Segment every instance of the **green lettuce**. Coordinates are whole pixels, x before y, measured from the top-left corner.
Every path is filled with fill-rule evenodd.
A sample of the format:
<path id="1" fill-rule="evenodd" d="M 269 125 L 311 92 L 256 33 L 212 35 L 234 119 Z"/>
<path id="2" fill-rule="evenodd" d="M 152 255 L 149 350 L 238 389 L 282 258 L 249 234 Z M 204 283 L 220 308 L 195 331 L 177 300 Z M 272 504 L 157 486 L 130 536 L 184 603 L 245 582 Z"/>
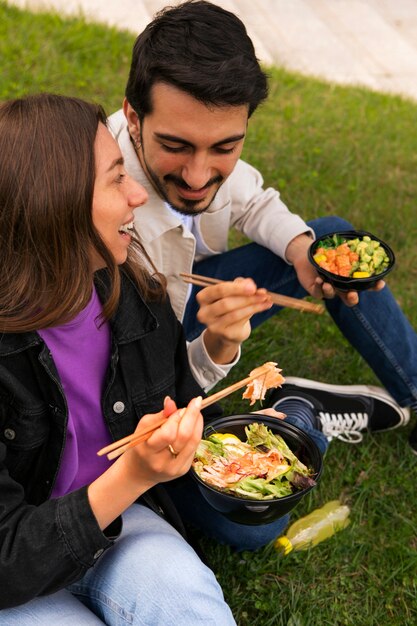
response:
<path id="1" fill-rule="evenodd" d="M 315 485 L 315 481 L 311 476 L 311 472 L 294 454 L 280 435 L 276 435 L 262 423 L 253 423 L 245 428 L 247 442 L 225 440 L 223 436 L 215 433 L 199 443 L 193 465 L 195 471 L 201 476 L 215 461 L 219 456 L 225 459 L 237 460 L 239 456 L 252 451 L 265 452 L 276 449 L 284 458 L 285 466 L 278 466 L 266 476 L 245 476 L 223 488 L 217 487 L 219 490 L 239 496 L 256 500 L 267 500 L 284 497 L 290 495 L 295 491 Z"/>

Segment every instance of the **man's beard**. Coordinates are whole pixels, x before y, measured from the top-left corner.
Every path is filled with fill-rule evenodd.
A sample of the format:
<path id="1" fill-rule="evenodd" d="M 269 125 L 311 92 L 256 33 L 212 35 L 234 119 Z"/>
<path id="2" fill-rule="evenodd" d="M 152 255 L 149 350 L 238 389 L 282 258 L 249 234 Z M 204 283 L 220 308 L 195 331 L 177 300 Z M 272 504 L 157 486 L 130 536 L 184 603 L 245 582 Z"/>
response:
<path id="1" fill-rule="evenodd" d="M 181 214 L 188 216 L 195 216 L 205 212 L 209 207 L 215 198 L 220 187 L 223 182 L 223 178 L 219 175 L 210 179 L 204 187 L 208 189 L 213 185 L 219 184 L 219 186 L 210 202 L 205 206 L 198 208 L 195 207 L 202 201 L 197 201 L 183 198 L 181 207 L 173 203 L 169 198 L 165 188 L 156 174 L 149 166 L 144 155 L 143 144 L 142 145 L 142 158 L 146 167 L 146 171 L 151 179 L 151 181 L 157 191 L 164 200 L 176 211 Z M 167 182 L 173 182 L 177 185 L 186 189 L 190 189 L 189 185 L 182 179 L 174 175 L 168 174 L 162 179 Z"/>

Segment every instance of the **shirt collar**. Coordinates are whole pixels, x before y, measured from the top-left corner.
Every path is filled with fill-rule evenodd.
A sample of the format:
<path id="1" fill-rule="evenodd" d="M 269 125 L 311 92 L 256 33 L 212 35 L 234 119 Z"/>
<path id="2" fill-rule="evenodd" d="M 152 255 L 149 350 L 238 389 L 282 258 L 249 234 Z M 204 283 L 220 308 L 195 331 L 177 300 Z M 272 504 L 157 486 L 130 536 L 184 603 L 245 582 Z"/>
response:
<path id="1" fill-rule="evenodd" d="M 167 208 L 165 201 L 158 194 L 145 173 L 141 165 L 131 140 L 128 130 L 126 119 L 122 110 L 119 111 L 110 116 L 108 125 L 110 131 L 118 143 L 123 155 L 126 170 L 131 177 L 145 188 L 149 196 L 148 200 L 144 206 L 137 207 L 134 211 L 136 224 L 141 239 L 145 245 L 150 243 L 168 231 L 183 225 L 179 215 Z"/>

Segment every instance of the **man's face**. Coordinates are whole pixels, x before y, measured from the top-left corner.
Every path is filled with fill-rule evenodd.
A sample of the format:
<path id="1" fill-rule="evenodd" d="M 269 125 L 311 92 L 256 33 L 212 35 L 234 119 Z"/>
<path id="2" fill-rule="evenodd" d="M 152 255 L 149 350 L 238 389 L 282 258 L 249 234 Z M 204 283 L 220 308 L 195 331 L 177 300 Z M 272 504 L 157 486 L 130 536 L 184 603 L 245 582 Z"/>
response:
<path id="1" fill-rule="evenodd" d="M 136 139 L 138 156 L 147 175 L 160 196 L 179 212 L 189 215 L 195 215 L 204 211 L 209 207 L 221 185 L 233 170 L 242 151 L 248 118 L 248 105 L 228 106 L 214 106 L 208 107 L 183 91 L 163 83 L 155 84 L 152 90 L 152 99 L 153 111 L 140 123 L 136 114 L 126 101 L 124 108 L 132 138 Z"/>

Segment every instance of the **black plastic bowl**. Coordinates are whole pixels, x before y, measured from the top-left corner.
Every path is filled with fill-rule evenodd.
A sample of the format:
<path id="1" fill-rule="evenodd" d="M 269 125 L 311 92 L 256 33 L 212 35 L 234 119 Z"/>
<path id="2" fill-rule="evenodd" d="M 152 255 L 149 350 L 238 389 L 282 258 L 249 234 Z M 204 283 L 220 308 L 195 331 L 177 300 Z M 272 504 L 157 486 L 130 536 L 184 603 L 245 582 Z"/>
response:
<path id="1" fill-rule="evenodd" d="M 359 230 L 357 231 L 339 231 L 331 232 L 322 236 L 311 244 L 308 253 L 309 260 L 312 264 L 320 276 L 324 281 L 332 284 L 332 286 L 341 291 L 345 291 L 354 290 L 359 291 L 368 289 L 375 285 L 378 280 L 384 279 L 389 272 L 394 268 L 395 262 L 395 258 L 394 253 L 390 247 L 383 241 L 376 236 L 366 231 Z M 379 242 L 386 252 L 389 259 L 389 266 L 382 272 L 369 277 L 359 278 L 347 277 L 339 276 L 320 267 L 313 258 L 321 241 L 328 237 L 332 237 L 334 235 L 341 236 L 347 240 L 350 239 L 361 238 L 366 235 Z"/>
<path id="2" fill-rule="evenodd" d="M 250 525 L 257 525 L 272 522 L 285 514 L 295 507 L 307 493 L 311 491 L 314 486 L 296 492 L 288 496 L 262 501 L 245 498 L 225 493 L 203 482 L 192 468 L 191 475 L 197 482 L 198 487 L 202 495 L 212 507 L 234 522 Z M 313 477 L 317 483 L 322 471 L 322 454 L 313 440 L 304 432 L 298 428 L 284 421 L 261 414 L 244 414 L 218 418 L 205 427 L 203 437 L 206 438 L 215 432 L 234 434 L 242 440 L 246 441 L 245 426 L 255 422 L 261 422 L 268 428 L 282 437 L 293 452 L 302 462 L 313 470 Z"/>

